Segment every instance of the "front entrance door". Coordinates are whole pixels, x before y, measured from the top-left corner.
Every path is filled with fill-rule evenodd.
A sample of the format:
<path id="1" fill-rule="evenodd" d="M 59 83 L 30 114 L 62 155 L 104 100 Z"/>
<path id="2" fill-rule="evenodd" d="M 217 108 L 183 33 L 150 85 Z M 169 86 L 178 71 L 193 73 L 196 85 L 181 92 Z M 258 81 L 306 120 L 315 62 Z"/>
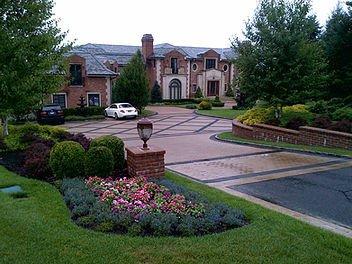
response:
<path id="1" fill-rule="evenodd" d="M 176 100 L 181 99 L 181 83 L 178 79 L 174 79 L 170 82 L 169 86 L 170 94 L 170 99 L 172 100 Z"/>
<path id="2" fill-rule="evenodd" d="M 207 90 L 207 96 L 219 96 L 219 81 L 208 81 Z"/>

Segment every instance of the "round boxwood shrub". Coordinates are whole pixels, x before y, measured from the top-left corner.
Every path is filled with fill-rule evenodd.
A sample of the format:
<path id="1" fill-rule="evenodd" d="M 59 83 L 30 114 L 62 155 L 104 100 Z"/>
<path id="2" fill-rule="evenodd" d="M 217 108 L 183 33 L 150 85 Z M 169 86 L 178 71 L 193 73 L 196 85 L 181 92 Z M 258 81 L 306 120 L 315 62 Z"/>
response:
<path id="1" fill-rule="evenodd" d="M 209 101 L 204 100 L 204 101 L 201 102 L 198 107 L 199 110 L 211 110 L 212 108 L 212 103 Z"/>
<path id="2" fill-rule="evenodd" d="M 86 156 L 85 168 L 86 170 L 86 175 L 91 176 L 97 176 L 105 178 L 111 175 L 112 172 L 114 168 L 114 158 L 112 153 L 111 150 L 106 147 L 102 146 L 98 147 L 92 147 L 87 151 Z"/>
<path id="3" fill-rule="evenodd" d="M 124 145 L 123 141 L 119 138 L 114 136 L 109 135 L 105 136 L 104 136 L 93 139 L 90 145 L 90 147 L 94 147 L 101 146 L 107 147 L 111 152 L 113 156 L 114 160 L 115 168 L 119 169 L 119 170 L 123 169 L 125 161 L 124 152 Z"/>
<path id="4" fill-rule="evenodd" d="M 55 176 L 60 179 L 63 178 L 67 178 L 80 177 L 84 176 L 84 172 L 85 152 L 83 148 L 79 143 L 71 141 L 64 141 L 56 144 L 51 150 L 49 163 L 52 170 Z"/>

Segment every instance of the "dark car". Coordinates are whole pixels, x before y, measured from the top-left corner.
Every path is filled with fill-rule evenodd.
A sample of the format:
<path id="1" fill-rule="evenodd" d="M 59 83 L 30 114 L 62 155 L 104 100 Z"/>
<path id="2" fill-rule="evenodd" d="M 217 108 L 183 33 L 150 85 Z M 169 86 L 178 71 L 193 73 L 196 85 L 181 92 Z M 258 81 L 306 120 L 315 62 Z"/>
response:
<path id="1" fill-rule="evenodd" d="M 39 124 L 63 124 L 65 123 L 64 114 L 62 109 L 60 105 L 56 104 L 48 104 L 43 106 L 38 110 L 37 115 L 37 120 Z"/>

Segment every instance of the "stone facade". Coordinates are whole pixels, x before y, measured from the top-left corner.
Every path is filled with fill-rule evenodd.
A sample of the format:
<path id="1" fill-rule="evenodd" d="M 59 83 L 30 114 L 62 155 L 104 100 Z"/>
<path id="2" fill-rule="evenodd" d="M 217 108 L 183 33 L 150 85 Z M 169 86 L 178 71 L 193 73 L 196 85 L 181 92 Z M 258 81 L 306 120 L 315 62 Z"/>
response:
<path id="1" fill-rule="evenodd" d="M 237 75 L 237 71 L 231 62 L 234 57 L 232 50 L 228 48 L 224 49 L 180 46 L 175 46 L 166 43 L 162 44 L 154 45 L 154 40 L 152 34 L 144 34 L 141 40 L 141 46 L 112 45 L 96 44 L 88 44 L 76 47 L 67 55 L 69 63 L 69 71 L 68 81 L 61 89 L 58 93 L 51 96 L 52 101 L 60 104 L 64 107 L 77 107 L 81 96 L 85 98 L 87 106 L 94 105 L 105 106 L 111 104 L 111 87 L 118 77 L 124 67 L 139 49 L 142 54 L 145 62 L 150 88 L 154 85 L 156 80 L 161 87 L 163 99 L 175 100 L 180 99 L 193 98 L 197 88 L 200 87 L 205 97 L 223 96 L 233 80 Z M 78 84 L 72 85 L 72 73 L 71 65 L 77 66 L 80 71 L 74 73 L 74 76 L 79 75 L 83 80 Z"/>

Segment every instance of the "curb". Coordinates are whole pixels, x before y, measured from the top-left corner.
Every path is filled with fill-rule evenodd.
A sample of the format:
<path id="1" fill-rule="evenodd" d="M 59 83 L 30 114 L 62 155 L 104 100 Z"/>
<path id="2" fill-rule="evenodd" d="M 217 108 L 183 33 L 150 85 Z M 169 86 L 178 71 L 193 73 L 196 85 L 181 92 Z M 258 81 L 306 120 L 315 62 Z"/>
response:
<path id="1" fill-rule="evenodd" d="M 223 139 L 219 138 L 219 134 L 215 134 L 210 137 L 210 139 L 211 139 L 228 143 L 237 144 L 242 145 L 253 146 L 270 149 L 277 149 L 284 150 L 295 153 L 305 153 L 319 155 L 321 156 L 334 157 L 349 159 L 352 159 L 352 157 L 345 155 L 341 155 L 332 153 L 328 153 L 319 151 L 305 150 L 300 150 L 292 148 L 286 147 L 273 146 L 269 145 L 256 143 L 248 142 L 236 141 L 238 140 Z"/>

